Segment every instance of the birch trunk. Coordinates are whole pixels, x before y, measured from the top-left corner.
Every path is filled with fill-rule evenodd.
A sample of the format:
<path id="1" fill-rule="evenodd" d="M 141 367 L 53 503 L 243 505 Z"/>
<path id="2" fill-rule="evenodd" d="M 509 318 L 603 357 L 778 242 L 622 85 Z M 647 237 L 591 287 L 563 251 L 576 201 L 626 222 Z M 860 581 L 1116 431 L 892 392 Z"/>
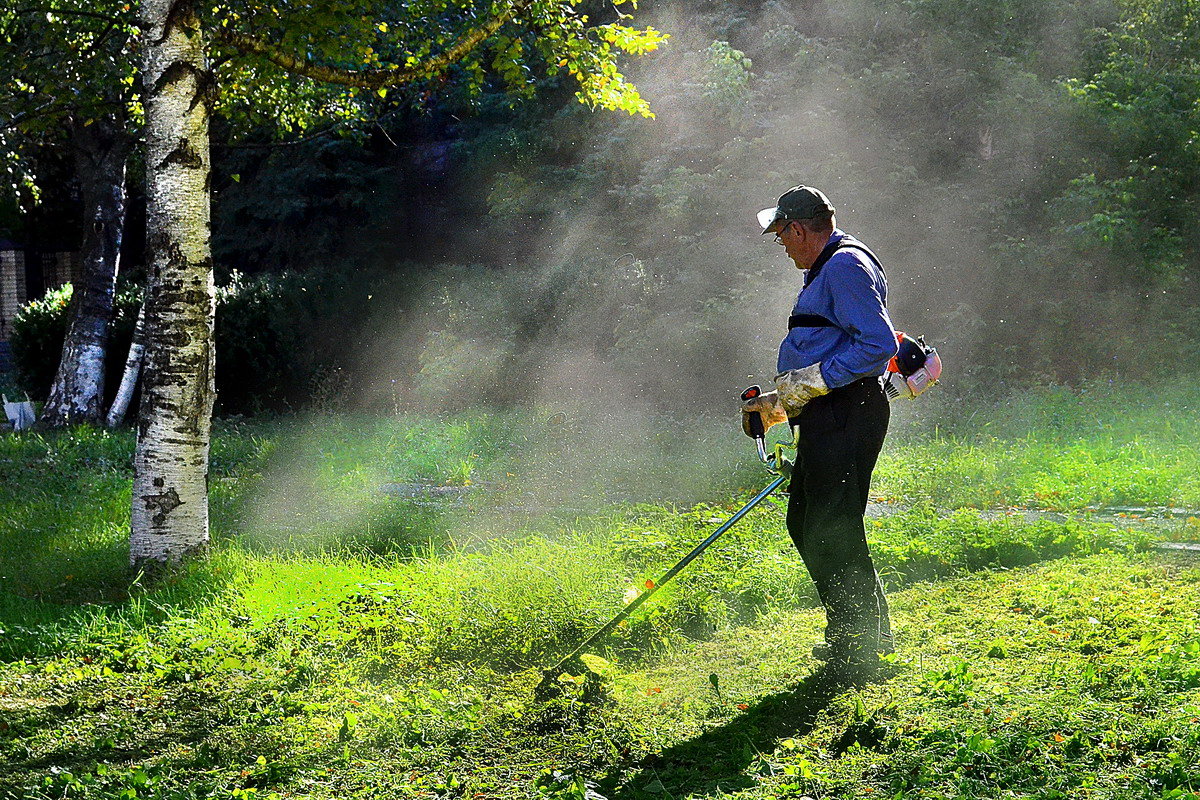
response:
<path id="1" fill-rule="evenodd" d="M 172 563 L 206 546 L 209 538 L 207 484 L 211 415 L 215 394 L 213 332 L 215 304 L 210 247 L 209 170 L 209 119 L 214 84 L 205 59 L 203 36 L 196 0 L 142 0 L 140 10 L 145 46 L 143 69 L 146 127 L 148 301 L 145 324 L 149 327 L 142 374 L 143 384 L 135 460 L 130 561 L 134 567 Z"/>
<path id="2" fill-rule="evenodd" d="M 106 417 L 105 423 L 109 428 L 118 426 L 123 420 L 134 393 L 140 372 L 145 348 L 145 321 L 146 305 L 148 301 L 144 301 L 139 310 L 129 350 L 122 374 L 122 379 Z M 151 288 L 147 287 L 147 298 Z"/>
<path id="3" fill-rule="evenodd" d="M 91 222 L 85 229 L 82 247 L 82 270 L 75 283 L 61 359 L 40 423 L 45 426 L 56 427 L 84 422 L 99 424 L 103 417 L 105 364 L 125 214 L 125 185 L 126 161 L 132 144 L 125 128 L 123 113 L 114 117 L 99 119 L 87 126 L 79 119 L 74 124 L 73 136 L 86 218 Z"/>

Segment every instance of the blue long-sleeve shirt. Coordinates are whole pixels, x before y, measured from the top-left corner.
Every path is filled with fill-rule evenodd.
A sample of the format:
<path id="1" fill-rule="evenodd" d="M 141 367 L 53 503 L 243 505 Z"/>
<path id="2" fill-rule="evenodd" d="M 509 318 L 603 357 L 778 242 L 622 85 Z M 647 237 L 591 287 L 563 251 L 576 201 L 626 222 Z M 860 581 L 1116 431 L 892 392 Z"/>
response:
<path id="1" fill-rule="evenodd" d="M 834 326 L 792 328 L 779 347 L 778 372 L 801 368 L 820 362 L 823 379 L 831 389 L 843 386 L 865 377 L 879 376 L 885 371 L 887 363 L 897 352 L 896 335 L 886 308 L 887 286 L 884 274 L 863 251 L 855 247 L 836 251 L 812 279 L 807 275 L 792 314 L 815 314 L 830 320 Z M 835 229 L 826 248 L 833 249 L 847 234 Z"/>

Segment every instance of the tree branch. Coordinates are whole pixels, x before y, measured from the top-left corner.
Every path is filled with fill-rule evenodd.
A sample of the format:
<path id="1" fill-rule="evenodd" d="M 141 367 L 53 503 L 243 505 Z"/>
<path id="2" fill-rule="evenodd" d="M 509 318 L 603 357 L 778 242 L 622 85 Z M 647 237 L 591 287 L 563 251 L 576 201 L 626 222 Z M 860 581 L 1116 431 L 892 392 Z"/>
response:
<path id="1" fill-rule="evenodd" d="M 54 99 L 39 106 L 17 114 L 6 120 L 0 120 L 0 132 L 16 128 L 24 123 L 35 119 L 71 113 L 82 108 L 74 97 L 66 100 Z M 128 102 L 127 98 L 112 100 L 102 100 L 85 104 L 84 108 L 96 110 L 124 105 Z"/>
<path id="2" fill-rule="evenodd" d="M 340 122 L 336 124 L 326 127 L 311 134 L 297 139 L 274 142 L 225 144 L 226 143 L 213 143 L 211 147 L 215 150 L 252 150 L 277 149 L 291 147 L 314 141 L 330 135 L 340 128 L 345 127 L 348 123 Z"/>
<path id="3" fill-rule="evenodd" d="M 108 26 L 104 32 L 98 36 L 86 49 L 82 51 L 81 56 L 85 58 L 98 51 L 99 49 L 114 31 L 118 30 L 120 23 L 113 21 Z"/>
<path id="4" fill-rule="evenodd" d="M 48 7 L 27 7 L 21 9 L 17 9 L 14 13 L 18 15 L 36 13 L 51 13 L 59 16 L 70 17 L 82 17 L 100 20 L 116 24 L 127 25 L 139 28 L 143 27 L 139 21 L 133 18 L 123 18 L 101 13 L 74 9 L 67 9 Z"/>
<path id="5" fill-rule="evenodd" d="M 374 89 L 396 86 L 438 74 L 459 61 L 531 4 L 533 0 L 513 0 L 506 10 L 481 25 L 467 30 L 444 52 L 413 68 L 372 69 L 352 70 L 316 64 L 308 60 L 282 51 L 268 42 L 221 27 L 215 30 L 214 37 L 245 53 L 257 55 L 290 73 L 326 83 Z"/>
<path id="6" fill-rule="evenodd" d="M 47 102 L 40 106 L 17 114 L 5 121 L 0 121 L 0 132 L 14 128 L 31 119 L 65 112 L 69 107 L 67 103 L 60 103 L 56 100 Z"/>

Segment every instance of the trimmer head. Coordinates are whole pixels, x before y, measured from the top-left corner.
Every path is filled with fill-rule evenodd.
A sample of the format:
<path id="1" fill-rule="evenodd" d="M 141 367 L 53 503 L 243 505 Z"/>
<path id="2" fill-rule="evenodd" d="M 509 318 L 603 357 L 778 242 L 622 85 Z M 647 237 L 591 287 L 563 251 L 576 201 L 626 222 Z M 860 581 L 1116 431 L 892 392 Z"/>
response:
<path id="1" fill-rule="evenodd" d="M 544 703 L 561 697 L 564 693 L 563 684 L 558 680 L 564 671 L 565 664 L 560 664 L 556 668 L 541 670 L 541 679 L 534 690 L 534 700 L 539 703 Z"/>
<path id="2" fill-rule="evenodd" d="M 581 658 L 587 648 L 615 628 L 745 515 L 790 478 L 790 464 L 782 455 L 782 445 L 776 445 L 774 454 L 767 455 L 764 444 L 765 430 L 760 435 L 756 429 L 755 436 L 761 460 L 776 478 L 656 581 L 648 580 L 643 591 L 614 617 L 584 641 L 552 668 L 543 671 L 541 680 L 534 691 L 535 700 L 548 701 L 564 694 L 559 679 L 572 666 L 578 663 L 584 673 L 589 670 Z M 755 386 L 743 393 L 743 399 L 753 399 L 760 390 Z M 756 413 L 751 419 L 759 419 L 761 429 L 761 418 Z M 793 441 L 798 434 L 793 428 Z"/>

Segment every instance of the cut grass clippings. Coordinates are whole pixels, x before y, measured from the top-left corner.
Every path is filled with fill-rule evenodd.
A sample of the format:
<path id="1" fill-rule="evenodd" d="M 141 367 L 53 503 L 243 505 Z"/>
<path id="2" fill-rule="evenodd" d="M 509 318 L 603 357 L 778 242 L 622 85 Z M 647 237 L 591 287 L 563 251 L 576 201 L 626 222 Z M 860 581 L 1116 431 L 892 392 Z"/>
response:
<path id="1" fill-rule="evenodd" d="M 689 720 L 633 766 L 610 769 L 603 776 L 611 797 L 651 797 L 659 786 L 675 797 L 1067 797 L 1160 798 L 1193 797 L 1200 789 L 1194 765 L 1200 762 L 1200 570 L 1140 556 L 1104 555 L 917 586 L 892 596 L 899 645 L 889 679 L 831 697 L 805 679 L 814 665 L 803 654 L 806 643 L 819 635 L 819 614 L 783 613 L 708 643 L 687 648 L 656 669 L 629 679 L 651 690 L 621 697 L 649 716 L 658 705 L 660 719 Z M 723 693 L 717 697 L 705 675 L 717 673 Z"/>
<path id="2" fill-rule="evenodd" d="M 819 637 L 821 618 L 816 610 L 776 611 L 705 641 L 679 645 L 648 669 L 611 661 L 603 689 L 590 704 L 577 695 L 547 707 L 530 699 L 537 673 L 500 673 L 481 664 L 439 661 L 402 668 L 386 652 L 358 650 L 299 625 L 259 627 L 218 610 L 158 627 L 151 642 L 97 640 L 89 654 L 7 664 L 3 671 L 0 785 L 9 797 L 201 797 L 258 796 L 361 797 L 569 797 L 572 776 L 594 780 L 609 798 L 687 797 L 867 797 L 880 795 L 934 797 L 1072 796 L 1085 787 L 1098 797 L 1182 798 L 1199 789 L 1191 766 L 1199 755 L 1200 570 L 1141 555 L 1106 554 L 913 586 L 892 596 L 899 646 L 887 680 L 856 691 L 832 692 L 813 685 L 808 647 Z"/>

